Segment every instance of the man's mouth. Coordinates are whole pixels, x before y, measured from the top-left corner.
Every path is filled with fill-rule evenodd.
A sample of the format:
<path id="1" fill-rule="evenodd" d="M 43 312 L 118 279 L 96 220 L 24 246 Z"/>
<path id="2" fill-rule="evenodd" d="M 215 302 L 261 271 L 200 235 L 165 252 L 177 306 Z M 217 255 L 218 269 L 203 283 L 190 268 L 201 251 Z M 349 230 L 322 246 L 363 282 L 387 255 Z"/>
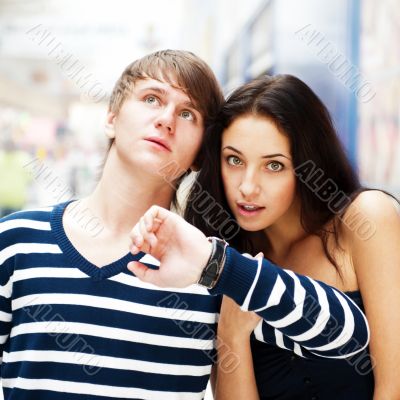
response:
<path id="1" fill-rule="evenodd" d="M 171 149 L 168 144 L 167 141 L 161 138 L 155 137 L 149 137 L 145 139 L 147 141 L 155 144 L 159 146 L 158 147 L 162 148 L 170 152 L 171 152 Z"/>

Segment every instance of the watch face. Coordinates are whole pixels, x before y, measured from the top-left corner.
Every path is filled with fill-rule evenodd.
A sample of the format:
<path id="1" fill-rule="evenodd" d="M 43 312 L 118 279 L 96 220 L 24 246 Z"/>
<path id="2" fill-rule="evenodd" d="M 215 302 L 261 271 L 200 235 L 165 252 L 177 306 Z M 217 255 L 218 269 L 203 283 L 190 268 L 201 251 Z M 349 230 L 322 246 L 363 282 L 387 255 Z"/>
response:
<path id="1" fill-rule="evenodd" d="M 227 244 L 226 242 L 220 239 L 213 237 L 208 238 L 213 244 L 213 248 L 212 253 L 208 262 L 203 271 L 203 273 L 198 282 L 200 284 L 210 289 L 215 285 L 218 279 L 222 264 L 224 259 L 225 251 Z"/>
<path id="2" fill-rule="evenodd" d="M 207 270 L 207 275 L 211 276 L 214 279 L 216 276 L 218 271 L 218 267 L 219 265 L 217 260 L 213 260 L 209 265 L 208 269 Z"/>
<path id="3" fill-rule="evenodd" d="M 218 271 L 218 260 L 214 260 L 208 264 L 206 268 L 208 268 L 207 269 L 204 275 L 201 279 L 199 283 L 207 287 L 211 287 L 212 284 L 216 278 Z"/>

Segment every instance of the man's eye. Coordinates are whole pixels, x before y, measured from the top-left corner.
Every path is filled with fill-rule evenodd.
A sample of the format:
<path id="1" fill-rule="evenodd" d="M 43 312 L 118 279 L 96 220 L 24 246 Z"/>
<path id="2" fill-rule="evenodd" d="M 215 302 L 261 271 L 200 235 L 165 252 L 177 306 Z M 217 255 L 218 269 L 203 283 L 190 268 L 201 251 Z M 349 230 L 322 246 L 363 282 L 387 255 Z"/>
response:
<path id="1" fill-rule="evenodd" d="M 181 112 L 182 119 L 183 118 L 187 120 L 192 121 L 194 120 L 194 116 L 192 112 L 185 110 Z"/>
<path id="2" fill-rule="evenodd" d="M 154 104 L 158 104 L 159 102 L 156 96 L 151 95 L 146 97 L 145 97 L 144 101 L 149 104 L 154 105 Z"/>
<path id="3" fill-rule="evenodd" d="M 238 157 L 234 156 L 228 156 L 227 159 L 227 161 L 229 165 L 233 165 L 236 166 L 241 164 L 241 161 Z"/>
<path id="4" fill-rule="evenodd" d="M 281 171 L 283 168 L 283 164 L 280 164 L 282 163 L 275 161 L 271 161 L 267 166 L 268 169 L 275 172 Z"/>

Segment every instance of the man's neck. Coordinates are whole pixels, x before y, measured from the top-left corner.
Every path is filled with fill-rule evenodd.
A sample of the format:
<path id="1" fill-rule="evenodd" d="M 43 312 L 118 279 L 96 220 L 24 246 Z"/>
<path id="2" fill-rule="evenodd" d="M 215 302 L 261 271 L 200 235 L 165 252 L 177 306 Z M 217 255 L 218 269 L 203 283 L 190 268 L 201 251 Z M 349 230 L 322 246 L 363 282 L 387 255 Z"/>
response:
<path id="1" fill-rule="evenodd" d="M 155 177 L 150 175 L 144 171 L 137 169 L 133 171 L 117 163 L 110 164 L 106 163 L 102 176 L 97 186 L 92 194 L 82 200 L 82 206 L 87 207 L 96 217 L 100 219 L 109 232 L 113 232 L 117 235 L 127 235 L 146 210 L 153 205 L 158 205 L 169 209 L 174 193 L 174 188 L 159 177 Z"/>

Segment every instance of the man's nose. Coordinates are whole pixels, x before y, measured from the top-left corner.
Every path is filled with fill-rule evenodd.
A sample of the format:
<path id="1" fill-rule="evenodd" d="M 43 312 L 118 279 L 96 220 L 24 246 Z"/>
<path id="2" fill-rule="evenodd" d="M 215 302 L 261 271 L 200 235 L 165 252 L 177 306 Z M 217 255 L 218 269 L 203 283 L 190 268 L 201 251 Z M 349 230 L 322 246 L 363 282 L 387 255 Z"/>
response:
<path id="1" fill-rule="evenodd" d="M 174 134 L 175 133 L 176 121 L 175 110 L 173 106 L 165 106 L 161 111 L 155 122 L 155 126 L 158 128 L 166 130 L 166 133 L 170 134 Z"/>

